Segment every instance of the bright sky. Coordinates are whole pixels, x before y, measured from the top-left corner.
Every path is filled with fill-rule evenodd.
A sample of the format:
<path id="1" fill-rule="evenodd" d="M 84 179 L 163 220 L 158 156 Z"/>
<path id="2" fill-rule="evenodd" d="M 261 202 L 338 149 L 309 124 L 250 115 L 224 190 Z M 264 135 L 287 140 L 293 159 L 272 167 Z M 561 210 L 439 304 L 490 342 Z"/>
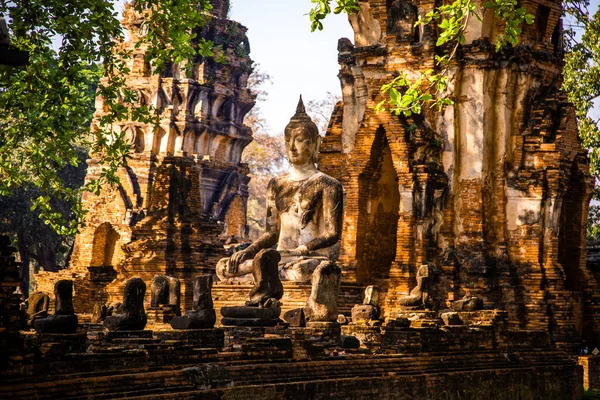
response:
<path id="1" fill-rule="evenodd" d="M 309 0 L 231 0 L 230 18 L 247 27 L 251 50 L 250 56 L 254 62 L 259 64 L 261 70 L 270 74 L 273 79 L 273 84 L 269 89 L 269 95 L 265 103 L 261 104 L 262 111 L 274 134 L 281 133 L 295 111 L 299 95 L 302 94 L 304 101 L 324 99 L 328 91 L 341 95 L 340 83 L 337 77 L 339 70 L 337 59 L 337 43 L 339 38 L 346 37 L 353 41 L 353 33 L 346 15 L 331 15 L 324 21 L 324 30 L 311 33 L 308 13 L 312 4 Z"/>

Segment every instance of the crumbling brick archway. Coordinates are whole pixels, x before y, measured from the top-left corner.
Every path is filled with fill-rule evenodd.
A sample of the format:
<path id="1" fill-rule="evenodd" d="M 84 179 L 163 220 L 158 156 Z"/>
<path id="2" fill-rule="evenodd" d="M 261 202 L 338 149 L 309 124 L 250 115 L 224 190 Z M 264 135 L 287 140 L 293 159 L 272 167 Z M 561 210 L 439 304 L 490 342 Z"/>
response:
<path id="1" fill-rule="evenodd" d="M 92 248 L 92 255 L 90 263 L 90 266 L 112 266 L 113 257 L 115 249 L 116 243 L 120 237 L 119 233 L 117 232 L 109 222 L 104 222 L 95 230 Z"/>
<path id="2" fill-rule="evenodd" d="M 399 215 L 400 194 L 398 188 L 398 178 L 394 167 L 391 150 L 384 130 L 382 126 L 376 131 L 370 154 L 369 162 L 359 176 L 359 214 L 365 217 L 359 220 L 357 232 L 357 247 L 356 251 L 357 267 L 357 277 L 359 281 L 367 281 L 371 282 L 381 279 L 389 278 L 390 269 L 396 257 L 396 248 L 397 230 Z"/>

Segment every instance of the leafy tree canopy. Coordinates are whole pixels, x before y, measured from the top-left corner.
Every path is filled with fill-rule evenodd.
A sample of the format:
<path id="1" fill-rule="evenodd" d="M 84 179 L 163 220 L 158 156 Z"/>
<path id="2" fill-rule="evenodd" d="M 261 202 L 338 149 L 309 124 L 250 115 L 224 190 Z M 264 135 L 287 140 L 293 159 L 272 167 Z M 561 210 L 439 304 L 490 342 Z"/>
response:
<path id="1" fill-rule="evenodd" d="M 116 171 L 128 159 L 130 150 L 123 133 L 113 129 L 114 124 L 128 117 L 143 122 L 153 121 L 153 110 L 138 104 L 135 92 L 127 89 L 125 79 L 128 73 L 127 60 L 132 56 L 119 45 L 125 38 L 111 0 L 22 0 L 14 1 L 0 0 L 0 14 L 8 20 L 12 47 L 29 52 L 29 65 L 22 67 L 0 66 L 0 195 L 7 196 L 18 188 L 34 187 L 37 195 L 32 201 L 31 209 L 37 209 L 43 221 L 61 235 L 75 234 L 83 222 L 85 212 L 81 207 L 81 192 L 85 190 L 98 193 L 104 183 L 116 183 Z M 183 1 L 177 0 L 146 0 L 132 2 L 133 11 L 145 16 L 142 28 L 147 32 L 138 45 L 147 47 L 146 60 L 158 71 L 167 62 L 188 59 L 196 54 L 211 55 L 212 42 L 202 41 L 199 47 L 192 44 L 192 29 L 204 23 L 211 8 L 210 0 Z M 81 189 L 64 184 L 59 172 L 69 165 L 76 167 L 82 160 L 77 155 L 81 148 L 88 150 L 104 164 L 100 180 L 87 182 Z M 96 90 L 104 99 L 106 115 L 100 121 L 100 130 L 91 137 L 89 129 Z M 72 204 L 68 212 L 63 212 L 52 205 L 55 198 Z"/>
<path id="2" fill-rule="evenodd" d="M 446 90 L 448 83 L 448 68 L 459 46 L 465 42 L 465 35 L 468 24 L 470 18 L 476 18 L 481 21 L 481 17 L 476 13 L 476 4 L 474 0 L 457 0 L 437 6 L 424 16 L 420 16 L 415 25 L 436 23 L 438 32 L 436 46 L 448 48 L 443 55 L 435 55 L 436 70 L 428 70 L 420 72 L 420 76 L 416 79 L 410 80 L 406 74 L 401 73 L 388 83 L 382 86 L 381 91 L 387 94 L 388 98 L 379 103 L 375 109 L 384 112 L 386 104 L 394 115 L 403 114 L 407 116 L 421 113 L 426 104 L 439 109 L 447 105 L 453 104 L 453 100 L 446 96 Z M 500 51 L 503 45 L 518 45 L 523 23 L 532 24 L 535 16 L 528 14 L 526 8 L 518 6 L 517 0 L 491 0 L 484 3 L 484 8 L 493 10 L 495 15 L 504 21 L 503 33 L 499 35 L 495 50 Z M 335 0 L 335 9 L 331 8 L 332 0 L 310 0 L 316 4 L 309 14 L 312 31 L 324 29 L 322 21 L 332 12 L 336 14 L 343 12 L 351 14 L 359 11 L 358 0 Z"/>
<path id="3" fill-rule="evenodd" d="M 589 1 L 568 1 L 563 4 L 566 16 L 565 43 L 566 52 L 565 59 L 563 87 L 575 109 L 578 121 L 579 134 L 583 144 L 589 151 L 590 165 L 590 171 L 597 183 L 600 176 L 600 130 L 598 126 L 599 120 L 593 116 L 594 103 L 600 96 L 600 8 L 596 9 L 595 13 L 590 12 L 590 4 Z M 600 192 L 596 186 L 588 220 L 587 236 L 590 241 L 600 242 L 600 208 L 598 204 Z"/>

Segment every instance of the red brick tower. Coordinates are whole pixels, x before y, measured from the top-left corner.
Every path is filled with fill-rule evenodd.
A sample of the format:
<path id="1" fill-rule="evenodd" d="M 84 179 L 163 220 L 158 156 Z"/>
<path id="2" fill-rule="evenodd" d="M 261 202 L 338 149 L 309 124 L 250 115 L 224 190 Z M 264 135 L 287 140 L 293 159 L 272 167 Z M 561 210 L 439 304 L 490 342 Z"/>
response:
<path id="1" fill-rule="evenodd" d="M 346 263 L 345 280 L 377 284 L 386 288 L 385 313 L 390 317 L 398 310 L 398 298 L 413 288 L 417 267 L 430 262 L 435 275 L 433 297 L 439 308 L 466 295 L 483 297 L 486 306 L 509 310 L 512 327 L 549 330 L 557 343 L 566 345 L 582 338 L 593 339 L 600 329 L 595 280 L 586 266 L 585 227 L 592 184 L 586 153 L 579 141 L 574 111 L 561 89 L 563 62 L 561 4 L 553 1 L 531 1 L 521 2 L 535 18 L 535 24 L 525 27 L 519 45 L 498 53 L 493 45 L 501 31 L 501 22 L 477 1 L 478 12 L 484 20 L 470 19 L 466 38 L 450 68 L 449 96 L 456 102 L 440 113 L 428 108 L 422 116 L 398 117 L 386 112 L 377 114 L 372 108 L 383 98 L 379 88 L 401 70 L 414 78 L 419 71 L 434 68 L 436 34 L 434 25 L 413 27 L 416 20 L 434 7 L 435 2 L 424 0 L 360 0 L 360 14 L 349 17 L 355 32 L 355 44 L 343 38 L 339 44 L 343 104 L 338 105 L 321 150 L 320 169 L 342 181 L 346 191 L 345 217 L 341 259 Z"/>
<path id="2" fill-rule="evenodd" d="M 138 93 L 141 102 L 154 106 L 160 113 L 160 127 L 133 122 L 121 124 L 120 129 L 126 131 L 132 145 L 133 157 L 120 172 L 121 184 L 115 188 L 105 188 L 99 196 L 87 194 L 83 201 L 88 212 L 87 225 L 77 237 L 70 268 L 57 274 L 44 273 L 38 274 L 39 289 L 50 292 L 54 281 L 67 277 L 75 280 L 74 296 L 76 311 L 82 313 L 91 312 L 96 305 L 121 300 L 124 280 L 137 275 L 149 285 L 155 274 L 168 274 L 182 279 L 182 305 L 191 304 L 191 277 L 212 270 L 223 252 L 220 235 L 244 236 L 246 227 L 246 212 L 248 169 L 240 160 L 243 149 L 252 139 L 250 128 L 243 124 L 244 117 L 254 104 L 254 98 L 247 87 L 247 80 L 252 69 L 245 26 L 226 19 L 229 1 L 214 1 L 213 15 L 199 31 L 199 37 L 209 39 L 222 47 L 226 61 L 221 64 L 212 59 L 199 57 L 192 60 L 192 75 L 188 77 L 185 72 L 185 63 L 169 65 L 161 75 L 155 73 L 144 61 L 145 49 L 135 47 L 140 34 L 141 19 L 127 5 L 122 23 L 127 32 L 127 41 L 122 45 L 133 52 L 127 84 Z M 88 163 L 87 179 L 99 176 L 102 167 L 92 158 Z M 99 97 L 96 102 L 96 120 L 103 115 L 103 100 Z"/>

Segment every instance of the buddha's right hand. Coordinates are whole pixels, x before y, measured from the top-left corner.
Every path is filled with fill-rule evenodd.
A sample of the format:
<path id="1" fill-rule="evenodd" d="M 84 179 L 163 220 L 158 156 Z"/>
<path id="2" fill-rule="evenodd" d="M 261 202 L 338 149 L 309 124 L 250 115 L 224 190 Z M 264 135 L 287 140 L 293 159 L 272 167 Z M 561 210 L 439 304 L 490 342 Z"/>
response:
<path id="1" fill-rule="evenodd" d="M 237 274 L 239 268 L 239 264 L 240 264 L 250 258 L 250 256 L 248 252 L 244 250 L 242 250 L 233 254 L 230 259 L 228 265 L 228 274 L 231 276 Z"/>

